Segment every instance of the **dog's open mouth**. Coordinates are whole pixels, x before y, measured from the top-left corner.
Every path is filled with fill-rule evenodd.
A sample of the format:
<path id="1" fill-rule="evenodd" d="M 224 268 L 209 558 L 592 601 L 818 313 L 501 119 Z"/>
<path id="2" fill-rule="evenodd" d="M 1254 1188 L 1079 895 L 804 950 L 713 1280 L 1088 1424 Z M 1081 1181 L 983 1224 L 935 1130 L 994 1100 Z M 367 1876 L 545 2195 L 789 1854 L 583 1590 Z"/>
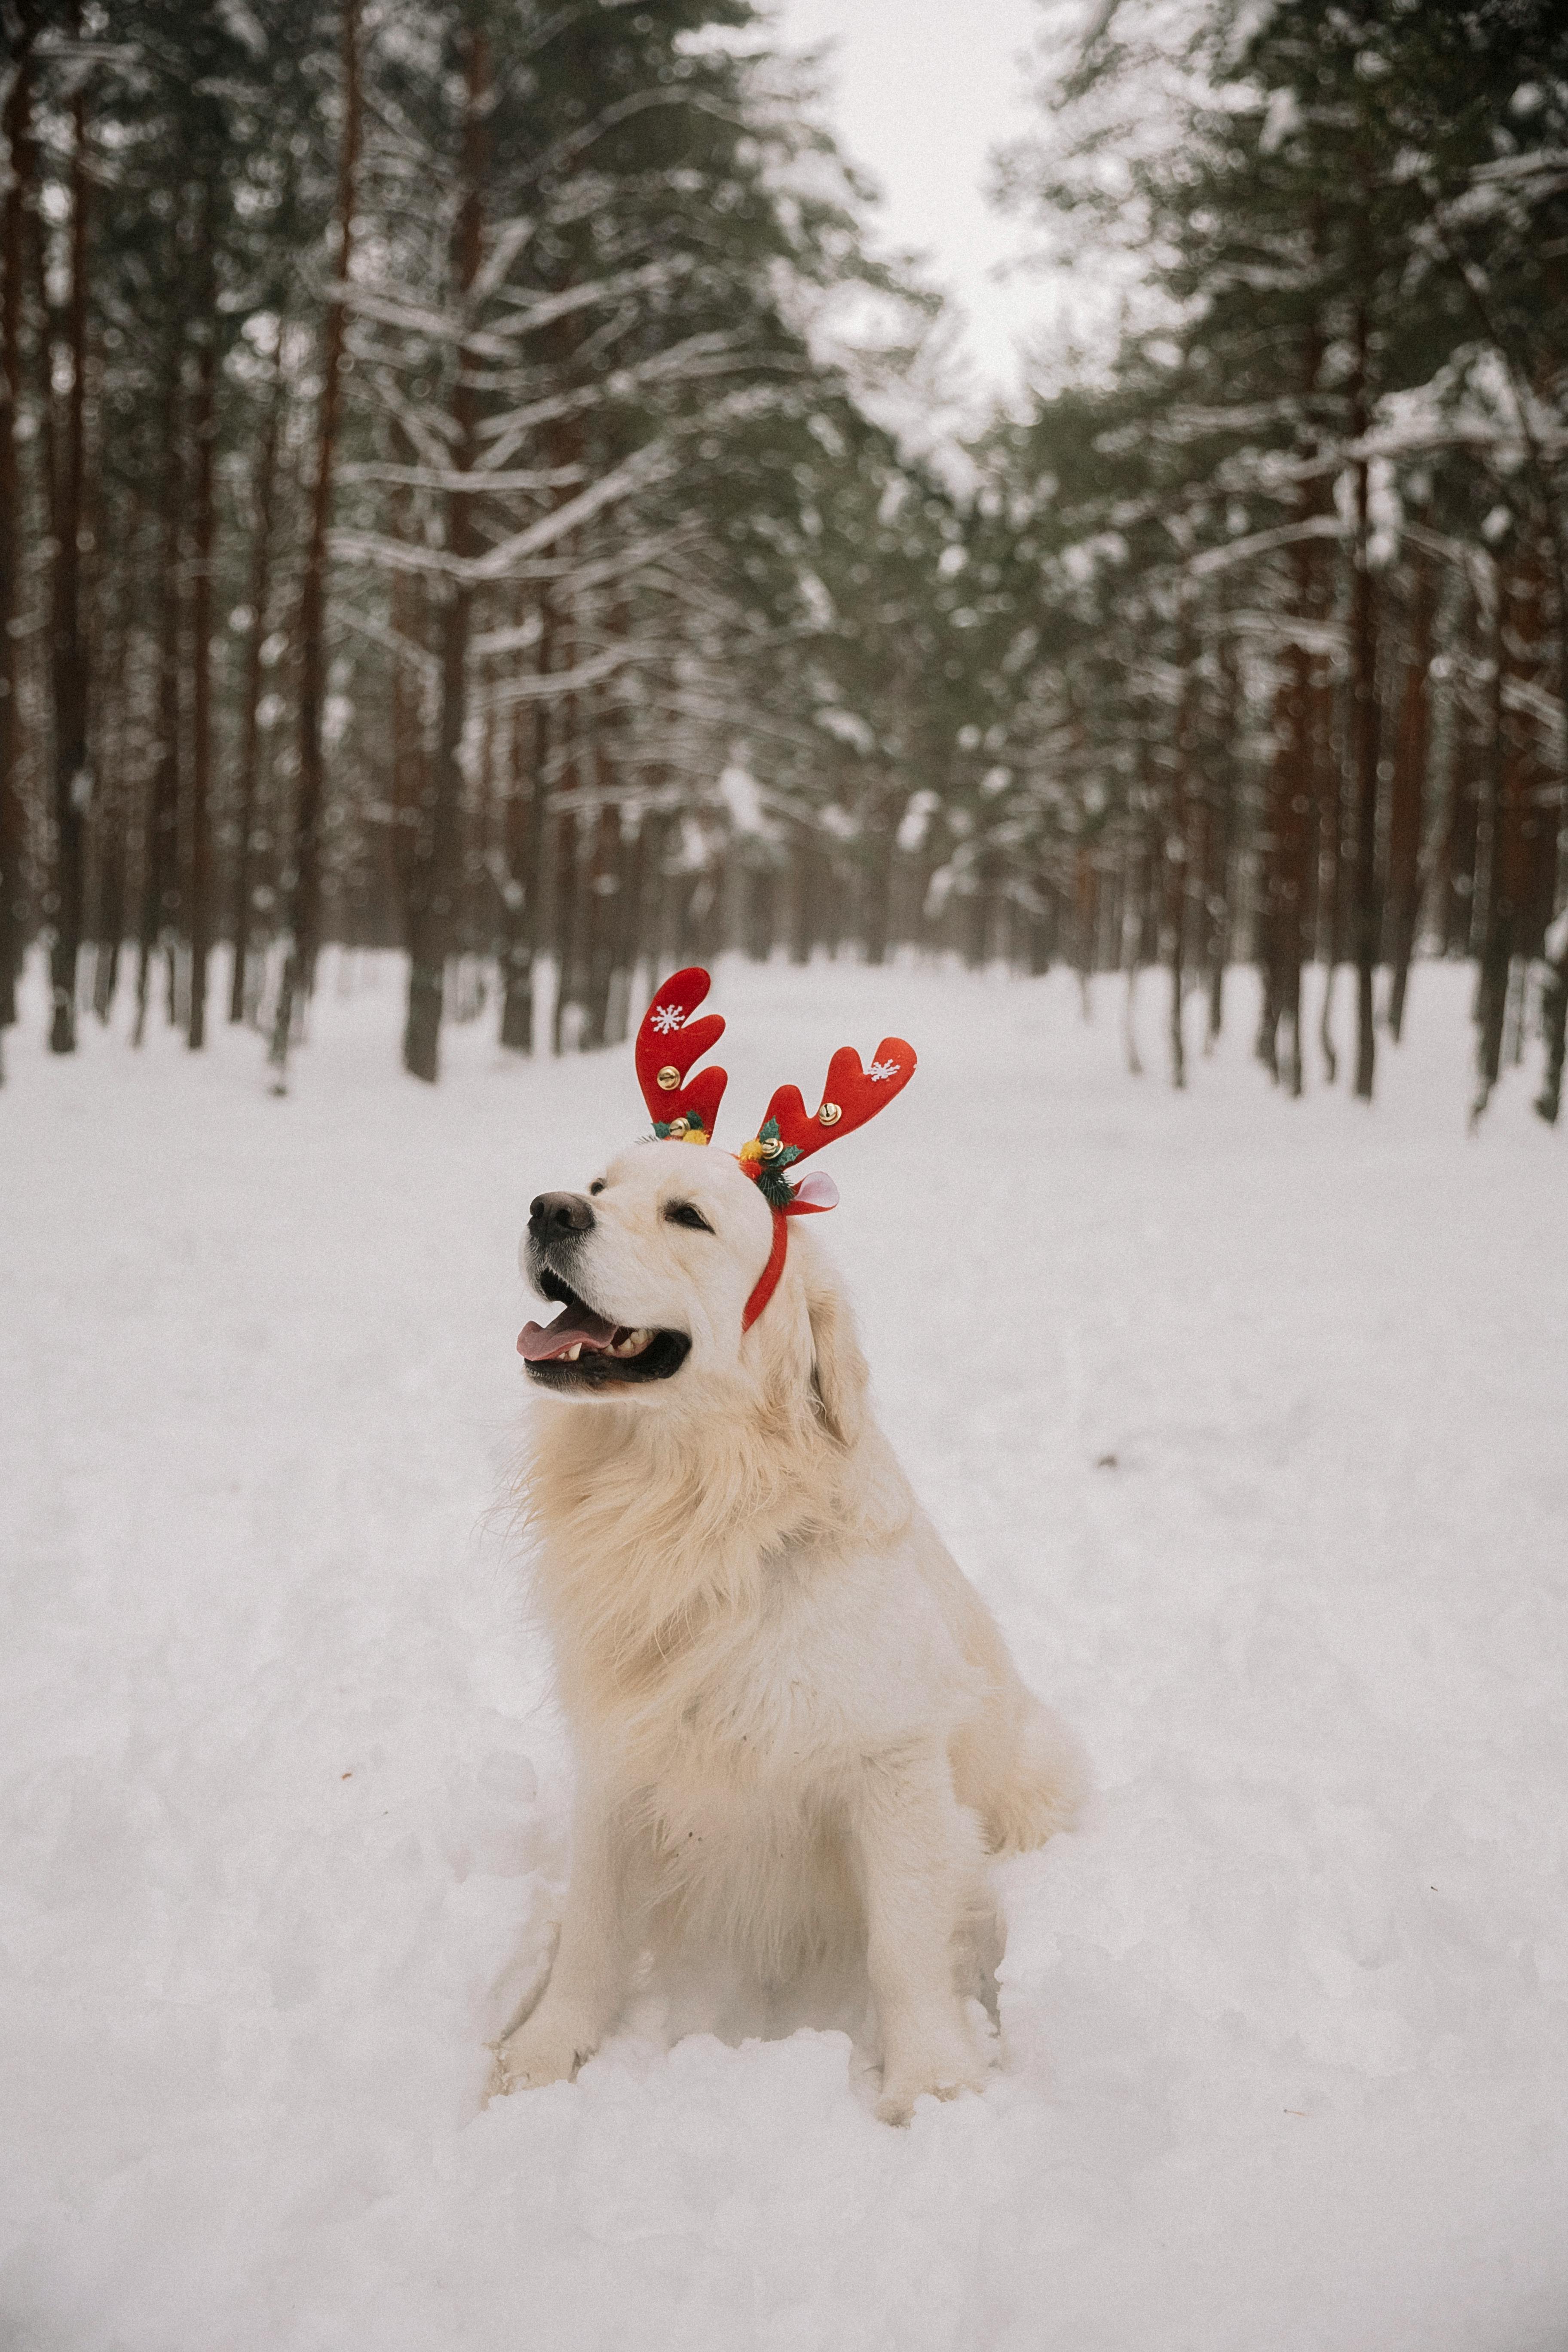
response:
<path id="1" fill-rule="evenodd" d="M 601 1386 L 668 1378 L 679 1370 L 691 1346 L 689 1335 L 674 1331 L 616 1325 L 590 1307 L 551 1267 L 541 1265 L 536 1270 L 536 1286 L 546 1297 L 562 1304 L 563 1311 L 544 1327 L 530 1321 L 520 1334 L 517 1346 L 531 1376 L 552 1387 Z"/>

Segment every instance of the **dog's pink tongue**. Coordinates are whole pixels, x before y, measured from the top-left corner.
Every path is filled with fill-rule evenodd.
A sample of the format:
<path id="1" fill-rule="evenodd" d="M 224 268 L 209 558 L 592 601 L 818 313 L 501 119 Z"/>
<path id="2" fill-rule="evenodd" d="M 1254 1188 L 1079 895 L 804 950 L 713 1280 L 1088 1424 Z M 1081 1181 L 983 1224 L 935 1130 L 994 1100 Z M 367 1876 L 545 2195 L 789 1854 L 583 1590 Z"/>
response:
<path id="1" fill-rule="evenodd" d="M 518 1352 L 529 1362 L 552 1360 L 577 1344 L 595 1351 L 606 1351 L 613 1346 L 617 1328 L 577 1303 L 563 1307 L 560 1315 L 546 1328 L 530 1321 L 522 1329 L 517 1342 Z"/>

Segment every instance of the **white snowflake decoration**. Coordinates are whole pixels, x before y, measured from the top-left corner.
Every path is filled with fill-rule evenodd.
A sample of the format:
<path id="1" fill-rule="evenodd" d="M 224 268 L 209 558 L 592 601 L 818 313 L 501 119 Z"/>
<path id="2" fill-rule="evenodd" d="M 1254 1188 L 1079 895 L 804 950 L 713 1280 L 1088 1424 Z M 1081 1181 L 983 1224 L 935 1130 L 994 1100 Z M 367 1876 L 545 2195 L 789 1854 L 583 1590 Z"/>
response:
<path id="1" fill-rule="evenodd" d="M 654 1030 L 659 1034 L 667 1034 L 684 1027 L 685 1018 L 683 1008 L 677 1004 L 659 1005 L 653 1010 L 652 1020 Z"/>
<path id="2" fill-rule="evenodd" d="M 879 1082 L 887 1080 L 899 1074 L 902 1065 L 889 1060 L 889 1062 L 874 1062 L 869 1067 L 867 1074 L 870 1080 Z"/>

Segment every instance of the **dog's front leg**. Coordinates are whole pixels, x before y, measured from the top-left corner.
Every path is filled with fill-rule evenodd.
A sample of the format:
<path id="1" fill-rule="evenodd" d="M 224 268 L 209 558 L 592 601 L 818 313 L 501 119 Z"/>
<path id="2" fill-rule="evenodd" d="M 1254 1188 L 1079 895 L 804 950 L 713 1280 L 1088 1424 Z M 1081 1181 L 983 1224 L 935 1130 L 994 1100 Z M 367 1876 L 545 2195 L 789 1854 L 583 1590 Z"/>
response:
<path id="1" fill-rule="evenodd" d="M 497 2046 L 492 2095 L 570 2078 L 580 2063 L 595 2050 L 625 1998 L 630 1957 L 622 1906 L 625 1838 L 611 1803 L 589 1784 L 581 1788 L 574 1811 L 571 1872 L 556 1955 L 546 1989 L 530 2016 Z"/>
<path id="2" fill-rule="evenodd" d="M 956 1802 L 945 1751 L 913 1747 L 866 1760 L 855 1774 L 850 1797 L 850 1823 L 858 1852 L 868 1927 L 868 1965 L 883 2044 L 884 2084 L 877 2113 L 885 2121 L 905 2123 L 923 2092 L 948 2098 L 963 2088 L 981 2088 L 985 2071 L 955 1988 L 955 1939 L 983 1867 L 978 1827 Z"/>

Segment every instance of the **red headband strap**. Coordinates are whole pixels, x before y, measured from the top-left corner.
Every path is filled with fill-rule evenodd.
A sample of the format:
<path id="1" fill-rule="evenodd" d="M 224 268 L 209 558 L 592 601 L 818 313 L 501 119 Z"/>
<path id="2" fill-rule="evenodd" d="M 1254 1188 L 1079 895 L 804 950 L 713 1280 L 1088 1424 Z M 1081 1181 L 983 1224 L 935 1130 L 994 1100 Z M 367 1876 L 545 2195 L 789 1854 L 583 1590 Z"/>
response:
<path id="1" fill-rule="evenodd" d="M 787 1252 L 788 1219 L 792 1216 L 825 1213 L 838 1204 L 837 1188 L 831 1177 L 818 1171 L 804 1180 L 783 1207 L 773 1208 L 773 1239 L 769 1257 L 742 1312 L 742 1331 L 748 1330 L 767 1306 L 782 1276 Z M 742 1160 L 740 1164 L 755 1180 L 755 1164 Z"/>
<path id="2" fill-rule="evenodd" d="M 769 1256 L 763 1271 L 746 1303 L 742 1316 L 742 1332 L 750 1329 L 770 1300 L 783 1274 L 787 1250 L 788 1227 L 786 1214 L 783 1210 L 773 1210 L 772 1213 L 773 1237 Z"/>

